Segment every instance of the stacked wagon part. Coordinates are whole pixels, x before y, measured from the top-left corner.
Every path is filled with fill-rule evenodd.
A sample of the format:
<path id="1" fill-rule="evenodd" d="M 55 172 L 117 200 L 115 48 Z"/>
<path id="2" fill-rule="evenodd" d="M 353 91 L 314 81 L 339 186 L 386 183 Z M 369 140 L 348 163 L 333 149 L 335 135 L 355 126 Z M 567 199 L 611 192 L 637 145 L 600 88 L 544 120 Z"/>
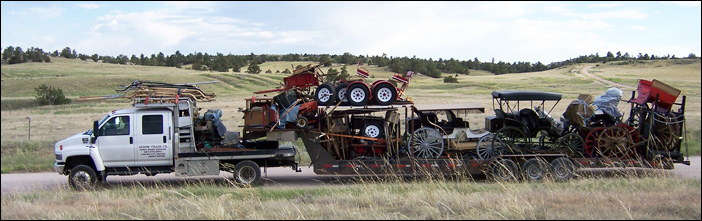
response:
<path id="1" fill-rule="evenodd" d="M 520 179 L 538 181 L 548 178 L 556 180 L 567 180 L 575 176 L 577 168 L 632 167 L 672 169 L 674 163 L 690 164 L 683 157 L 680 148 L 683 135 L 685 95 L 680 103 L 674 103 L 681 92 L 658 81 L 640 80 L 639 87 L 626 102 L 632 106 L 628 116 L 612 115 L 605 104 L 613 103 L 615 111 L 621 96 L 621 89 L 616 97 L 603 101 L 610 91 L 594 100 L 590 95 L 583 95 L 571 103 L 560 122 L 549 114 L 563 97 L 558 93 L 529 91 L 496 91 L 492 93 L 495 116 L 486 116 L 484 129 L 471 129 L 469 124 L 450 112 L 456 110 L 485 112 L 481 105 L 465 104 L 440 105 L 419 108 L 404 94 L 412 74 L 396 75 L 390 80 L 403 85 L 397 87 L 389 81 L 380 80 L 369 84 L 364 81 L 369 72 L 359 65 L 357 72 L 361 79 L 329 81 L 317 66 L 308 65 L 298 69 L 284 79 L 283 87 L 254 93 L 280 92 L 274 97 L 253 97 L 247 100 L 245 114 L 244 139 L 265 138 L 270 141 L 294 141 L 301 138 L 311 158 L 315 174 L 416 174 L 439 173 L 486 174 L 494 180 L 513 180 Z M 449 121 L 439 121 L 433 112 L 445 111 Z M 524 108 L 518 105 L 526 100 L 530 104 Z M 548 102 L 554 102 L 549 109 Z"/>

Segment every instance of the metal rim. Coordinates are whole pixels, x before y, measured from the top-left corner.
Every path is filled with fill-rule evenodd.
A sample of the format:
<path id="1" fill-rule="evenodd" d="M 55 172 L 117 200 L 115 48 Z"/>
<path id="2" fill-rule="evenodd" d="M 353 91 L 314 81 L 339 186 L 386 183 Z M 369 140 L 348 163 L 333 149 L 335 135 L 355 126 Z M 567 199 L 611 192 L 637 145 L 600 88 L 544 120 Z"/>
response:
<path id="1" fill-rule="evenodd" d="M 307 126 L 308 122 L 307 118 L 303 116 L 302 116 L 298 117 L 298 118 L 296 122 L 296 126 L 301 128 Z"/>
<path id="2" fill-rule="evenodd" d="M 516 180 L 517 178 L 516 174 L 518 169 L 515 162 L 511 160 L 507 159 L 502 159 L 498 161 L 497 161 L 492 164 L 490 173 L 493 179 L 497 180 L 498 181 L 503 181 Z"/>
<path id="3" fill-rule="evenodd" d="M 350 96 L 350 98 L 352 101 L 360 103 L 366 99 L 366 92 L 361 88 L 354 88 L 349 92 Z"/>
<path id="4" fill-rule="evenodd" d="M 436 129 L 424 127 L 418 129 L 414 132 L 413 149 L 413 156 L 420 158 L 438 158 L 442 153 L 444 148 L 444 144 L 443 139 L 440 133 Z"/>
<path id="5" fill-rule="evenodd" d="M 390 88 L 386 87 L 381 87 L 377 92 L 376 96 L 380 102 L 387 102 L 391 101 L 392 97 L 392 92 Z"/>
<path id="6" fill-rule="evenodd" d="M 253 167 L 249 166 L 244 166 L 240 168 L 237 174 L 237 176 L 240 182 L 244 184 L 252 184 L 256 177 L 256 171 Z"/>
<path id="7" fill-rule="evenodd" d="M 348 102 L 348 101 L 345 96 L 346 92 L 347 92 L 347 88 L 341 88 L 343 89 L 339 89 L 339 91 L 337 91 L 338 96 L 339 100 L 341 100 L 343 102 Z"/>
<path id="8" fill-rule="evenodd" d="M 79 185 L 77 186 L 85 187 L 89 186 L 92 180 L 92 177 L 87 172 L 83 171 L 79 171 L 72 175 L 72 178 L 75 184 Z"/>
<path id="9" fill-rule="evenodd" d="M 574 166 L 570 160 L 565 158 L 558 158 L 552 162 L 551 165 L 552 174 L 555 179 L 561 181 L 570 179 L 572 177 L 575 170 Z"/>
<path id="10" fill-rule="evenodd" d="M 380 130 L 378 126 L 376 125 L 367 125 L 364 131 L 365 135 L 372 138 L 376 138 L 380 136 Z"/>
<path id="11" fill-rule="evenodd" d="M 317 95 L 317 99 L 321 102 L 323 103 L 329 101 L 331 97 L 331 91 L 327 88 L 320 88 Z"/>
<path id="12" fill-rule="evenodd" d="M 547 167 L 544 162 L 543 160 L 537 158 L 533 158 L 529 160 L 528 160 L 524 163 L 523 170 L 525 178 L 526 178 L 531 181 L 538 181 L 542 180 L 544 176 L 545 176 L 547 171 Z"/>

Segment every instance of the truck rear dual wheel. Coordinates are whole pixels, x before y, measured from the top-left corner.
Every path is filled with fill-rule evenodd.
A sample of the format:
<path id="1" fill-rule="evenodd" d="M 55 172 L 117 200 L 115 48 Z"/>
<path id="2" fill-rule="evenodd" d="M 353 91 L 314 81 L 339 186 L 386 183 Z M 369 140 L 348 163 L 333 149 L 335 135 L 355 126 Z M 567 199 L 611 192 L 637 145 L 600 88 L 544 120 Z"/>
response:
<path id="1" fill-rule="evenodd" d="M 249 160 L 245 160 L 237 163 L 234 169 L 234 178 L 237 183 L 244 186 L 256 185 L 260 183 L 261 175 L 261 171 L 259 165 L 254 162 Z"/>
<path id="2" fill-rule="evenodd" d="M 94 169 L 86 165 L 79 165 L 73 168 L 72 168 L 70 173 L 68 177 L 68 181 L 70 185 L 73 189 L 81 191 L 90 190 L 94 189 L 96 185 L 98 179 L 97 174 Z"/>

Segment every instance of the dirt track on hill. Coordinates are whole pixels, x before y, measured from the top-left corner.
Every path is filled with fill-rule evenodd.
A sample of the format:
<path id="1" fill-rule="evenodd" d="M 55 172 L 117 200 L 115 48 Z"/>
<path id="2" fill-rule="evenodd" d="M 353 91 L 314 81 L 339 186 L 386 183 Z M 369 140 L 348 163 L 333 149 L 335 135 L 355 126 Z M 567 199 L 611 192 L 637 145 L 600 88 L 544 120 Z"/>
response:
<path id="1" fill-rule="evenodd" d="M 629 86 L 617 83 L 610 81 L 604 79 L 594 75 L 589 72 L 590 67 L 591 68 L 595 66 L 591 65 L 588 65 L 581 68 L 579 72 L 584 75 L 588 77 L 596 80 L 607 85 L 617 87 L 621 89 L 629 89 L 636 90 L 636 87 Z"/>

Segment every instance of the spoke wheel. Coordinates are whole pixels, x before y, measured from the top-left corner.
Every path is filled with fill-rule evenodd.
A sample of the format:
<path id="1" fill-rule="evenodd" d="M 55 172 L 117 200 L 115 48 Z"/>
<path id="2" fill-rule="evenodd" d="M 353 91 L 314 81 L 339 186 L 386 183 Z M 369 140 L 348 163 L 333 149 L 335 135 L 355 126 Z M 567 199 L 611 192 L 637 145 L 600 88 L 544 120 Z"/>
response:
<path id="1" fill-rule="evenodd" d="M 680 124 L 674 123 L 675 119 L 674 116 L 670 116 L 670 114 L 662 115 L 656 114 L 654 132 L 650 138 L 651 145 L 657 150 L 674 151 L 677 147 L 678 138 L 681 137 L 680 130 Z"/>
<path id="2" fill-rule="evenodd" d="M 631 156 L 634 152 L 636 145 L 634 141 L 634 131 L 628 126 L 622 126 L 618 125 L 613 127 L 599 128 L 590 132 L 585 140 L 586 144 L 586 153 L 592 157 L 605 157 L 618 158 Z"/>
<path id="3" fill-rule="evenodd" d="M 413 136 L 413 140 L 407 145 L 411 145 L 410 149 L 414 157 L 421 158 L 439 158 L 444 150 L 444 141 L 439 131 L 433 128 L 426 127 L 422 127 L 414 131 Z"/>
<path id="4" fill-rule="evenodd" d="M 503 143 L 503 151 L 506 153 L 522 153 L 526 150 L 529 145 L 529 141 L 524 132 L 516 127 L 511 126 L 507 126 L 502 128 L 495 132 L 495 139 L 493 139 L 493 146 L 499 145 L 498 141 Z"/>
<path id="5" fill-rule="evenodd" d="M 561 150 L 565 150 L 568 156 L 575 157 L 583 157 L 585 153 L 585 141 L 581 136 L 576 133 L 569 133 L 557 139 L 557 147 Z"/>
<path id="6" fill-rule="evenodd" d="M 502 141 L 492 142 L 495 138 L 494 134 L 489 134 L 480 138 L 477 144 L 476 149 L 477 154 L 480 159 L 485 160 L 491 159 L 502 154 L 503 152 L 504 145 Z"/>

